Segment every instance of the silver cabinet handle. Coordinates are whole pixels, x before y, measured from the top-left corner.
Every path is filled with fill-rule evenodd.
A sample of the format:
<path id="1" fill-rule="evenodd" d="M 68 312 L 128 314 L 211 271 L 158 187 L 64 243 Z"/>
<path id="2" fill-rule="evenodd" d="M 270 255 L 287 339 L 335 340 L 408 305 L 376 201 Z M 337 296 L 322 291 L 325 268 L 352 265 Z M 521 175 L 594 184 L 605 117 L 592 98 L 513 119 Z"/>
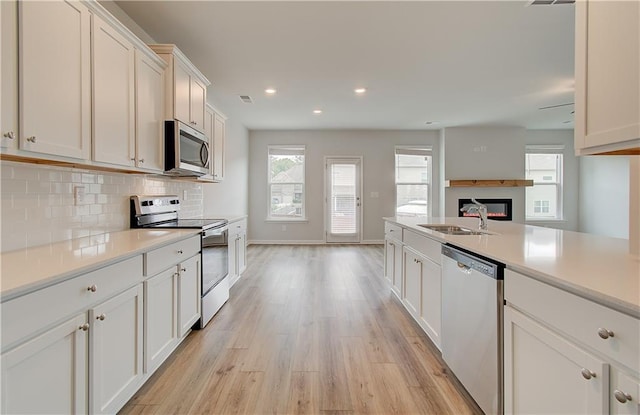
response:
<path id="1" fill-rule="evenodd" d="M 179 254 L 183 254 L 183 250 L 178 250 L 177 253 Z"/>
<path id="2" fill-rule="evenodd" d="M 614 337 L 614 333 L 612 331 L 605 328 L 599 328 L 598 331 L 598 335 L 603 339 L 607 339 L 610 337 Z"/>
<path id="3" fill-rule="evenodd" d="M 36 143 L 36 137 L 34 136 L 29 136 L 31 137 L 27 137 L 26 140 L 27 141 L 32 143 Z"/>
<path id="4" fill-rule="evenodd" d="M 87 323 L 84 324 L 80 326 L 79 325 L 79 330 L 86 331 L 89 329 L 90 325 Z"/>
<path id="5" fill-rule="evenodd" d="M 107 316 L 103 313 L 99 315 L 96 318 L 97 320 L 104 321 L 106 317 Z"/>
<path id="6" fill-rule="evenodd" d="M 143 162 L 145 161 L 143 157 L 142 159 L 137 160 L 141 163 L 145 163 Z"/>
<path id="7" fill-rule="evenodd" d="M 585 368 L 584 367 L 581 371 L 582 376 L 587 380 L 589 380 L 596 377 L 596 373 Z"/>
<path id="8" fill-rule="evenodd" d="M 9 131 L 7 132 L 2 135 L 6 138 L 13 139 L 11 140 L 15 139 L 15 135 L 14 131 Z"/>
<path id="9" fill-rule="evenodd" d="M 95 293 L 97 290 L 97 285 L 93 284 L 95 285 L 92 285 L 88 287 L 87 286 L 87 291 L 89 291 Z"/>
<path id="10" fill-rule="evenodd" d="M 130 161 L 134 161 L 135 163 L 136 159 L 134 158 L 130 158 Z"/>
<path id="11" fill-rule="evenodd" d="M 616 389 L 614 392 L 614 396 L 618 402 L 623 403 L 623 404 L 627 402 L 632 400 L 632 396 L 622 391 Z"/>
<path id="12" fill-rule="evenodd" d="M 182 273 L 183 272 L 186 272 L 188 270 L 185 268 L 181 268 Z"/>

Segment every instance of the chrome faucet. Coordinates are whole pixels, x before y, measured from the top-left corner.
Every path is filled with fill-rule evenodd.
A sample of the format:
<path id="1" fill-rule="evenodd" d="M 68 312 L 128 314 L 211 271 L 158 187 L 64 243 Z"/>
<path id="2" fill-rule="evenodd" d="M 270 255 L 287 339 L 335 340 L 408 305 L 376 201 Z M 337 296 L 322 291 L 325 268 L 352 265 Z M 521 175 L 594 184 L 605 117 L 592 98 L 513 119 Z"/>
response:
<path id="1" fill-rule="evenodd" d="M 478 213 L 480 221 L 479 226 L 480 230 L 487 230 L 488 225 L 487 222 L 487 206 L 477 201 L 476 199 L 472 198 L 471 200 L 475 205 L 467 205 L 459 210 L 463 212 L 474 213 Z"/>

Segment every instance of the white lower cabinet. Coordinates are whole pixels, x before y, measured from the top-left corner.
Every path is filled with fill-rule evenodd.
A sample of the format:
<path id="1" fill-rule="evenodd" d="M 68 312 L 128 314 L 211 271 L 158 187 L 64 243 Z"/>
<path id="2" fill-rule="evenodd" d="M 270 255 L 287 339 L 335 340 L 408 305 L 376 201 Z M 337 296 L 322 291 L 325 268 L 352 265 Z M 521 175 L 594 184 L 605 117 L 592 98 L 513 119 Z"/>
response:
<path id="1" fill-rule="evenodd" d="M 240 220 L 229 224 L 228 241 L 228 250 L 229 272 L 230 286 L 236 283 L 246 268 L 246 219 L 242 219 Z"/>
<path id="2" fill-rule="evenodd" d="M 90 357 L 91 386 L 90 390 L 91 412 L 96 414 L 117 412 L 137 390 L 143 381 L 143 325 L 143 292 L 142 283 L 91 309 L 89 313 L 89 319 L 92 323 Z"/>
<path id="3" fill-rule="evenodd" d="M 178 337 L 181 338 L 189 333 L 192 326 L 199 320 L 201 313 L 201 289 L 200 285 L 201 259 L 201 255 L 199 254 L 179 264 L 178 279 Z"/>
<path id="4" fill-rule="evenodd" d="M 609 365 L 562 336 L 544 327 L 511 307 L 505 307 L 504 319 L 505 339 L 504 355 L 505 395 L 505 414 L 601 414 L 607 412 L 609 376 Z"/>
<path id="5" fill-rule="evenodd" d="M 620 415 L 640 415 L 640 379 L 636 376 L 632 376 L 625 373 L 616 367 L 612 367 L 610 375 L 611 379 L 611 386 L 609 392 L 610 406 L 611 414 Z"/>
<path id="6" fill-rule="evenodd" d="M 0 359 L 2 392 L 1 413 L 6 414 L 28 413 L 33 414 L 55 413 L 64 414 L 88 413 L 88 333 L 87 314 L 83 313 L 73 317 L 2 355 Z"/>
<path id="7" fill-rule="evenodd" d="M 177 284 L 178 274 L 173 267 L 149 279 L 144 282 L 144 357 L 144 373 L 152 373 L 169 355 L 173 350 L 177 341 Z"/>
<path id="8" fill-rule="evenodd" d="M 403 249 L 404 279 L 404 289 L 403 302 L 406 308 L 438 348 L 440 347 L 441 305 L 441 270 L 439 265 L 410 247 L 405 245 Z"/>

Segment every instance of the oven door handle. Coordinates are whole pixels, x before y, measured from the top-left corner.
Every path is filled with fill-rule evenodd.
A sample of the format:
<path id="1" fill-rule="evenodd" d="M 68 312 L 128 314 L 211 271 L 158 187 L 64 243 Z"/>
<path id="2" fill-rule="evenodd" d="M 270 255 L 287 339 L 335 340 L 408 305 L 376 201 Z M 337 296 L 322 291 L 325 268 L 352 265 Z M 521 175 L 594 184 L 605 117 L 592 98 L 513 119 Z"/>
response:
<path id="1" fill-rule="evenodd" d="M 207 230 L 202 233 L 202 237 L 204 238 L 212 236 L 223 236 L 228 230 L 228 226 L 225 226 L 221 227 Z"/>

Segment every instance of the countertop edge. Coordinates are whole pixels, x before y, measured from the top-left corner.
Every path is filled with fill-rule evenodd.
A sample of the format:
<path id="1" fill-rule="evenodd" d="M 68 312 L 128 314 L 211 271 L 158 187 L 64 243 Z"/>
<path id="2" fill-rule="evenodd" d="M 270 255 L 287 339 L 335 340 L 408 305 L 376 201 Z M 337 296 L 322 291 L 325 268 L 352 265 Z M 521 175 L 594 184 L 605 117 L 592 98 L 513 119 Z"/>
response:
<path id="1" fill-rule="evenodd" d="M 608 295 L 598 291 L 593 290 L 587 287 L 576 285 L 532 268 L 516 264 L 506 258 L 487 253 L 482 251 L 478 251 L 479 254 L 503 263 L 509 268 L 522 274 L 527 277 L 537 280 L 567 292 L 630 316 L 640 320 L 640 306 Z M 390 222 L 407 230 L 435 240 L 441 243 L 445 243 L 463 248 L 469 250 L 476 251 L 476 250 L 462 244 L 449 240 L 442 234 L 426 229 L 417 229 L 413 226 L 402 222 L 402 218 L 394 217 L 383 217 L 383 221 Z M 436 219 L 441 220 L 438 218 L 425 218 L 425 220 Z M 522 226 L 534 226 L 532 225 L 526 225 L 522 224 Z"/>
<path id="2" fill-rule="evenodd" d="M 4 303 L 11 300 L 54 285 L 75 278 L 79 276 L 126 260 L 173 243 L 188 239 L 198 234 L 200 230 L 194 230 L 193 234 L 177 234 L 172 238 L 149 246 L 141 247 L 135 250 L 94 263 L 76 268 L 44 279 L 36 282 L 26 284 L 0 293 L 0 304 Z"/>

